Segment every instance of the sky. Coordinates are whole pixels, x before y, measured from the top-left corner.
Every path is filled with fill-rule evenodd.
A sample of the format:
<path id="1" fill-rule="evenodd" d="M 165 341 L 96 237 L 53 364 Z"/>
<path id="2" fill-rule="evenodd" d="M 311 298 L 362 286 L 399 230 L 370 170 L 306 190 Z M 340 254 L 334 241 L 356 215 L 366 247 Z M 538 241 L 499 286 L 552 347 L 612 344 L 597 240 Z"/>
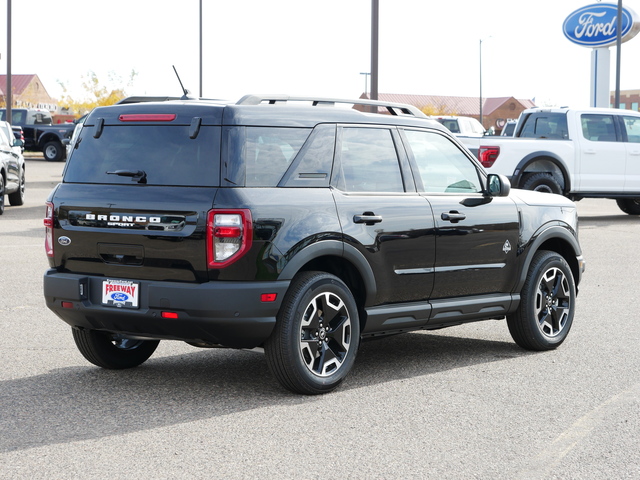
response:
<path id="1" fill-rule="evenodd" d="M 596 0 L 538 0 L 529 2 L 514 0 L 379 0 L 379 93 L 478 97 L 480 86 L 480 39 L 482 43 L 482 96 L 534 99 L 537 105 L 565 105 L 577 107 L 589 105 L 591 49 L 573 44 L 563 36 L 562 23 L 571 12 Z M 178 95 L 182 93 L 172 67 L 177 69 L 186 88 L 199 95 L 199 0 L 12 0 L 12 74 L 37 74 L 52 97 L 61 98 L 63 84 L 75 100 L 87 95 L 81 80 L 93 71 L 106 86 L 125 86 L 132 71 L 137 72 L 132 85 L 125 88 L 128 95 Z M 202 96 L 235 100 L 248 93 L 274 93 L 323 97 L 358 98 L 365 90 L 371 63 L 371 0 L 203 0 L 203 75 Z M 621 89 L 640 89 L 640 35 L 621 45 Z M 7 0 L 0 1 L 0 75 L 7 72 Z M 611 91 L 615 88 L 616 47 L 611 47 Z M 624 6 L 640 14 L 640 0 L 624 0 Z M 109 82 L 111 76 L 121 81 Z"/>

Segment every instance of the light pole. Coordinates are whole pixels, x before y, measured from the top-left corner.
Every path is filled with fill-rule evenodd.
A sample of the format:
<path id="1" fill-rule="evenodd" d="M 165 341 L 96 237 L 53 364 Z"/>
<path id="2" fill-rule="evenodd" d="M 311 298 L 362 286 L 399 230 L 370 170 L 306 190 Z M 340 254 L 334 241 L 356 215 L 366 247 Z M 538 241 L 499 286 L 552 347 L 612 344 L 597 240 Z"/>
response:
<path id="1" fill-rule="evenodd" d="M 620 109 L 620 79 L 621 57 L 621 44 L 622 16 L 622 0 L 618 0 L 617 11 L 616 41 L 616 82 L 614 100 L 614 108 Z"/>
<path id="2" fill-rule="evenodd" d="M 199 98 L 202 98 L 203 94 L 202 81 L 203 77 L 202 68 L 203 53 L 202 34 L 203 34 L 202 27 L 202 0 L 200 0 L 199 3 Z"/>
<path id="3" fill-rule="evenodd" d="M 482 42 L 492 37 L 490 36 L 479 40 L 479 121 L 484 127 L 483 122 L 483 105 L 482 82 Z"/>

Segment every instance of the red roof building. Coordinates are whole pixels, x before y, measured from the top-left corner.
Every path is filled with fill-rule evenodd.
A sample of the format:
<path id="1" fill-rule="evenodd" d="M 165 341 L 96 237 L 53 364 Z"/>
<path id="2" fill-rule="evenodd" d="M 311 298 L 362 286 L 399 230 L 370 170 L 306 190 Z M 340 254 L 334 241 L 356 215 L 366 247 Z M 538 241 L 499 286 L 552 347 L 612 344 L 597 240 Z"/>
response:
<path id="1" fill-rule="evenodd" d="M 392 94 L 380 93 L 377 99 L 388 102 L 409 104 L 417 107 L 429 115 L 452 115 L 473 117 L 479 120 L 480 106 L 479 97 L 468 97 L 398 94 Z M 513 97 L 496 97 L 494 98 L 484 98 L 482 110 L 483 116 L 483 126 L 488 129 L 493 126 L 498 131 L 502 129 L 506 120 L 517 119 L 522 111 L 535 106 L 534 102 L 530 100 L 517 99 Z M 368 94 L 364 94 L 359 98 L 364 99 L 369 98 Z"/>
<path id="2" fill-rule="evenodd" d="M 12 108 L 38 108 L 47 109 L 51 111 L 56 111 L 57 107 L 55 99 L 51 98 L 40 80 L 36 74 L 31 74 L 27 75 L 11 75 L 12 97 Z M 7 88 L 7 75 L 0 75 L 0 102 L 4 108 L 7 100 L 6 96 Z"/>

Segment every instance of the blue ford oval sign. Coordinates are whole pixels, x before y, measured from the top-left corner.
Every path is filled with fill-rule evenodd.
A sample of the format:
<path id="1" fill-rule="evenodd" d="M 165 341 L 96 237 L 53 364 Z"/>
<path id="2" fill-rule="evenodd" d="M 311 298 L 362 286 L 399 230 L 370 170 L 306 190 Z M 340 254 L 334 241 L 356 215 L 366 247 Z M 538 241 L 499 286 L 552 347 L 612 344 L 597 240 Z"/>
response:
<path id="1" fill-rule="evenodd" d="M 583 7 L 570 14 L 563 23 L 563 33 L 570 41 L 582 46 L 596 48 L 615 45 L 617 38 L 617 5 L 599 3 Z M 622 25 L 621 32 L 622 42 L 626 42 L 635 36 L 640 29 L 640 23 L 635 12 L 625 7 L 622 11 Z"/>

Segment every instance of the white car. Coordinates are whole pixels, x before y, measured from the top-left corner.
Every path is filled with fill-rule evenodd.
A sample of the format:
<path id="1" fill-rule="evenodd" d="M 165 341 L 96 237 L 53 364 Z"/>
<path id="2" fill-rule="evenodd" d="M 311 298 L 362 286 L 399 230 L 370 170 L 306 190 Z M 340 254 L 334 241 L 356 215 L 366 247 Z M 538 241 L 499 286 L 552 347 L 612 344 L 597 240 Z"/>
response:
<path id="1" fill-rule="evenodd" d="M 461 116 L 439 116 L 433 118 L 436 120 L 448 129 L 456 136 L 461 136 L 480 137 L 484 136 L 486 131 L 480 122 L 474 118 Z"/>

